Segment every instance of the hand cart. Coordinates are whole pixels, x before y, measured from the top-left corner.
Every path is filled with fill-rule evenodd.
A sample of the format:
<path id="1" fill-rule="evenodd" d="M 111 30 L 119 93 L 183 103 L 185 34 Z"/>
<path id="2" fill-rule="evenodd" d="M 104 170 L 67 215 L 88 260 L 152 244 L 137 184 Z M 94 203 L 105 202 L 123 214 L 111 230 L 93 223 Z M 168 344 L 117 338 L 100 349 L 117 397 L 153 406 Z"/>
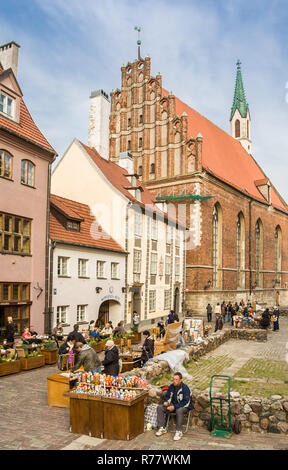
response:
<path id="1" fill-rule="evenodd" d="M 234 426 L 232 425 L 231 414 L 230 389 L 231 391 L 231 377 L 226 375 L 212 375 L 210 382 L 210 406 L 211 416 L 209 422 L 208 428 L 212 436 L 214 436 L 226 438 L 230 438 L 234 430 L 237 435 L 241 432 L 241 421 L 235 420 Z M 223 381 L 227 386 L 227 393 L 220 396 L 213 395 L 213 384 L 215 387 L 215 381 L 218 380 L 221 382 L 221 386 L 223 387 Z M 212 406 L 217 404 L 219 402 L 220 410 L 220 419 L 215 417 L 215 411 Z M 228 411 L 228 415 L 227 417 L 228 421 L 224 421 L 224 411 Z M 227 404 L 229 406 L 224 406 Z"/>

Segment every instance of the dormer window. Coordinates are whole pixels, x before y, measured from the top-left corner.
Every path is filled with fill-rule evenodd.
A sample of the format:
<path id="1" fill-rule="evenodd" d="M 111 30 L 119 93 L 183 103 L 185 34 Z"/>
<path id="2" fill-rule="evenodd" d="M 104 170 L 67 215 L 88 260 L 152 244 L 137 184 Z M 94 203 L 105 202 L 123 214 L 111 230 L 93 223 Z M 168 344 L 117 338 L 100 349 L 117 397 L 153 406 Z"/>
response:
<path id="1" fill-rule="evenodd" d="M 67 229 L 68 230 L 73 231 L 80 232 L 80 222 L 77 222 L 69 220 L 68 219 L 66 227 Z"/>
<path id="2" fill-rule="evenodd" d="M 2 92 L 0 92 L 0 112 L 1 112 L 7 115 L 12 118 L 14 114 L 14 99 L 7 95 Z"/>

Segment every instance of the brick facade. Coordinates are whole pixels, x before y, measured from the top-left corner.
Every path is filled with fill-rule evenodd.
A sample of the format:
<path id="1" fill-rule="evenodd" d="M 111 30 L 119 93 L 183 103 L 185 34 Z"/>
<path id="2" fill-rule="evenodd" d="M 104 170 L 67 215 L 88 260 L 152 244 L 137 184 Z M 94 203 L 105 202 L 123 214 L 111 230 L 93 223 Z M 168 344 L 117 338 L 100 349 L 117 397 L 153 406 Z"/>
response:
<path id="1" fill-rule="evenodd" d="M 162 76 L 150 77 L 150 59 L 146 57 L 122 67 L 122 88 L 111 92 L 110 138 L 110 159 L 118 163 L 119 152 L 131 151 L 134 161 L 134 171 L 140 174 L 144 184 L 151 190 L 155 197 L 188 195 L 210 197 L 199 201 L 194 199 L 184 199 L 173 201 L 180 211 L 180 205 L 186 204 L 186 223 L 192 237 L 188 246 L 186 260 L 186 309 L 203 312 L 208 301 L 213 304 L 223 300 L 230 301 L 251 300 L 272 306 L 277 298 L 281 305 L 288 304 L 288 249 L 286 236 L 288 220 L 288 208 L 273 187 L 273 190 L 281 204 L 274 204 L 261 190 L 258 196 L 240 189 L 240 184 L 228 184 L 225 175 L 216 174 L 209 168 L 203 168 L 202 151 L 205 145 L 205 138 L 200 133 L 195 137 L 190 136 L 188 131 L 189 117 L 185 111 L 181 116 L 176 114 L 176 97 L 162 88 Z M 218 210 L 217 255 L 214 249 L 214 256 L 217 260 L 217 268 L 214 260 L 215 279 L 213 281 L 213 209 L 216 203 Z M 275 252 L 275 231 L 279 225 L 281 236 L 281 254 Z M 239 237 L 237 249 L 237 220 L 239 213 L 241 220 L 241 240 Z M 259 219 L 260 232 L 258 244 L 256 249 L 256 224 Z M 258 255 L 258 287 L 256 280 L 256 250 Z M 253 179 L 253 187 L 257 187 L 257 177 L 253 174 L 248 177 Z M 224 132 L 223 149 L 225 145 L 225 138 L 232 139 Z M 243 156 L 253 160 L 248 153 Z M 237 251 L 239 256 L 237 273 Z M 278 263 L 274 261 L 278 254 Z M 275 286 L 275 278 L 278 282 Z"/>

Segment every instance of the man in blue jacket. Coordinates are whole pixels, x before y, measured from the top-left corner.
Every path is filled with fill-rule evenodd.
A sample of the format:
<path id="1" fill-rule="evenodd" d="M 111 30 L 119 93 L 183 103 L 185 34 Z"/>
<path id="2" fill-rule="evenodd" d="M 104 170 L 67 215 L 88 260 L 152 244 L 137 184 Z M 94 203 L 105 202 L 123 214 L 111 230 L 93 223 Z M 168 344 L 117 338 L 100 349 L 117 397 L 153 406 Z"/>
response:
<path id="1" fill-rule="evenodd" d="M 182 374 L 178 372 L 173 375 L 173 383 L 169 387 L 166 394 L 166 399 L 163 405 L 158 405 L 157 410 L 157 421 L 159 429 L 156 433 L 156 436 L 160 436 L 167 432 L 166 425 L 168 413 L 176 413 L 176 432 L 174 438 L 175 441 L 180 440 L 183 434 L 182 431 L 182 427 L 184 419 L 184 414 L 193 408 L 191 394 L 190 390 L 187 385 L 182 382 Z"/>

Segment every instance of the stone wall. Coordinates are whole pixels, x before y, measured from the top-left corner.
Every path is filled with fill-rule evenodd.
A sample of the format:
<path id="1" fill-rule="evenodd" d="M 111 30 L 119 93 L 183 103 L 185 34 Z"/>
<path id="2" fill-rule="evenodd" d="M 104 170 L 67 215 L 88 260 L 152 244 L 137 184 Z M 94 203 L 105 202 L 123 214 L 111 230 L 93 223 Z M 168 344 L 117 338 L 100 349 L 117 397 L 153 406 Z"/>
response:
<path id="1" fill-rule="evenodd" d="M 232 424 L 236 419 L 241 421 L 243 430 L 249 430 L 262 433 L 268 432 L 288 434 L 288 397 L 283 397 L 276 395 L 266 398 L 246 396 L 242 396 L 237 392 L 231 392 L 231 412 Z M 219 331 L 204 339 L 203 343 L 196 346 L 187 346 L 183 348 L 188 354 L 190 360 L 196 360 L 200 357 L 213 350 L 228 340 L 233 338 L 244 340 L 267 341 L 267 331 L 265 330 L 230 328 L 232 329 Z M 159 378 L 170 370 L 167 361 L 160 361 L 147 363 L 145 367 L 133 370 L 133 374 L 147 379 L 149 395 L 146 405 L 153 403 L 162 403 L 164 396 L 161 387 L 152 385 L 152 381 Z M 192 412 L 192 426 L 207 426 L 210 418 L 210 406 L 209 393 L 200 391 L 196 389 L 192 391 L 192 396 L 194 408 Z M 131 375 L 130 371 L 121 375 Z"/>

